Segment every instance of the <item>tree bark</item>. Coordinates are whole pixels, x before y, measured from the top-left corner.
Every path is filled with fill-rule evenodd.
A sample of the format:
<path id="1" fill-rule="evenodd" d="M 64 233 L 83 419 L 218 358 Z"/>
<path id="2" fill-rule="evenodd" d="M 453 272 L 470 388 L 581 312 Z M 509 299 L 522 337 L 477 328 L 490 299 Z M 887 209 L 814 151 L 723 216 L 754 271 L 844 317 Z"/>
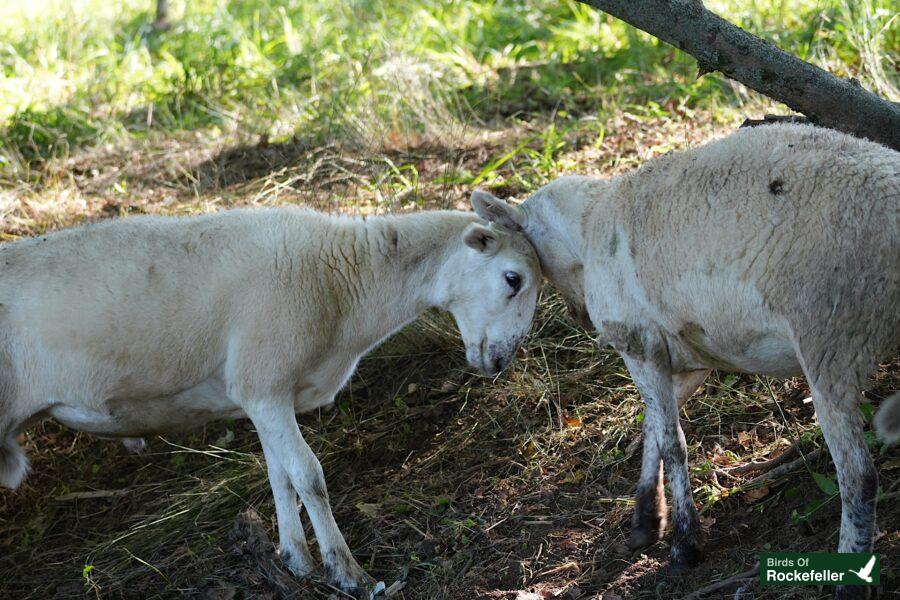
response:
<path id="1" fill-rule="evenodd" d="M 168 19 L 168 0 L 157 0 L 156 9 L 156 16 L 153 25 L 154 29 L 158 31 L 167 31 L 170 27 L 170 23 Z"/>
<path id="2" fill-rule="evenodd" d="M 717 71 L 807 116 L 812 123 L 875 141 L 900 151 L 900 105 L 885 100 L 863 88 L 855 79 L 846 80 L 835 76 L 790 54 L 728 22 L 705 8 L 701 0 L 578 0 L 583 3 L 616 17 L 688 53 L 698 61 L 699 75 Z"/>

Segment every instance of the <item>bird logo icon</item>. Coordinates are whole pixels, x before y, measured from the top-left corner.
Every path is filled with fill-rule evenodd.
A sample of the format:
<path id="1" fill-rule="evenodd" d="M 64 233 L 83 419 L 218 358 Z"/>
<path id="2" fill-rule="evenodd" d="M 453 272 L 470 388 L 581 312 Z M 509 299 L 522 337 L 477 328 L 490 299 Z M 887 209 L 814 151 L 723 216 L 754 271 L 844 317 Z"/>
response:
<path id="1" fill-rule="evenodd" d="M 872 555 L 864 567 L 858 571 L 851 569 L 848 570 L 858 576 L 859 578 L 867 583 L 871 583 L 872 581 L 871 573 L 874 567 L 876 560 L 876 556 Z"/>

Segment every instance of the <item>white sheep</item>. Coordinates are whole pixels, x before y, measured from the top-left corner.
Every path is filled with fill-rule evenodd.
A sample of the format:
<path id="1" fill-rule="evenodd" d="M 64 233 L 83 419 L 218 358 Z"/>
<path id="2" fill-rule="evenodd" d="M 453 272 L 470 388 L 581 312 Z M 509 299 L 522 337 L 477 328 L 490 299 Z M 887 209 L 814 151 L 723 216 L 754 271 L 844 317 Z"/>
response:
<path id="1" fill-rule="evenodd" d="M 674 536 L 670 564 L 678 569 L 696 564 L 701 558 L 699 518 L 692 499 L 684 437 L 679 424 L 679 407 L 714 369 L 784 376 L 803 373 L 809 382 L 818 419 L 837 469 L 843 505 L 839 552 L 866 552 L 872 549 L 877 491 L 877 473 L 865 443 L 859 405 L 861 391 L 879 361 L 897 352 L 900 337 L 900 154 L 877 144 L 809 125 L 773 125 L 738 131 L 726 139 L 652 160 L 634 173 L 610 180 L 565 176 L 540 189 L 521 206 L 510 205 L 484 192 L 473 192 L 472 203 L 481 217 L 523 231 L 537 250 L 545 276 L 561 291 L 576 316 L 621 354 L 646 404 L 642 471 L 637 490 L 631 541 L 636 548 L 657 540 L 664 527 L 663 463 L 673 495 Z M 868 588 L 844 587 L 837 590 L 840 597 L 865 596 Z"/>
<path id="2" fill-rule="evenodd" d="M 332 516 L 321 466 L 302 436 L 294 414 L 330 404 L 364 354 L 431 306 L 452 312 L 461 331 L 469 363 L 487 374 L 496 374 L 509 363 L 531 324 L 541 277 L 537 255 L 521 234 L 483 223 L 472 213 L 445 211 L 367 218 L 332 217 L 301 209 L 284 208 L 254 211 L 238 210 L 190 218 L 137 217 L 76 228 L 0 246 L 0 484 L 16 489 L 27 472 L 27 461 L 14 436 L 37 420 L 48 416 L 78 430 L 113 436 L 138 436 L 198 426 L 217 418 L 250 417 L 261 440 L 276 506 L 282 561 L 299 577 L 315 571 L 298 512 L 297 494 L 311 518 L 328 579 L 349 593 L 362 594 L 374 582 L 355 561 Z"/>

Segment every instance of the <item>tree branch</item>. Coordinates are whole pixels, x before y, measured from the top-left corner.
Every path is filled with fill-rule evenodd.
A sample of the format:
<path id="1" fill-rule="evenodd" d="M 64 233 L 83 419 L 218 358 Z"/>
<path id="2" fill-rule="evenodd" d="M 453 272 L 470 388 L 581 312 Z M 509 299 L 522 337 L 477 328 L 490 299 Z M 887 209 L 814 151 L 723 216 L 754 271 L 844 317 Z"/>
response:
<path id="1" fill-rule="evenodd" d="M 686 52 L 697 59 L 700 74 L 715 70 L 805 115 L 814 123 L 875 141 L 900 151 L 900 107 L 866 90 L 854 79 L 841 79 L 784 51 L 728 22 L 705 8 L 701 0 L 578 0 L 620 19 Z"/>

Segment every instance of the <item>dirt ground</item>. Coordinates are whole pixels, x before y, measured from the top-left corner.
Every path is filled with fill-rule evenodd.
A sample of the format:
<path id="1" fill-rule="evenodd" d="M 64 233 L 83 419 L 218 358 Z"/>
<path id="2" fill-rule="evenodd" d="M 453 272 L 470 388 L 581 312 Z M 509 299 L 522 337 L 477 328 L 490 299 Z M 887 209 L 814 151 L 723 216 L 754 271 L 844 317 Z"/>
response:
<path id="1" fill-rule="evenodd" d="M 668 572 L 668 539 L 637 553 L 627 549 L 633 490 L 639 473 L 641 402 L 619 358 L 598 348 L 569 321 L 553 292 L 545 288 L 531 338 L 516 364 L 493 382 L 469 371 L 453 324 L 445 315 L 429 314 L 368 357 L 332 409 L 300 417 L 304 433 L 323 464 L 336 518 L 356 558 L 400 598 L 580 599 L 685 598 L 711 584 L 752 568 L 761 551 L 831 551 L 837 544 L 840 504 L 822 483 L 835 477 L 803 382 L 715 373 L 682 412 L 695 490 L 706 538 L 706 562 L 685 575 Z M 23 437 L 34 471 L 19 491 L 0 490 L 0 598 L 343 598 L 321 580 L 296 581 L 285 575 L 274 553 L 275 515 L 259 444 L 248 422 L 222 422 L 189 435 L 150 439 L 143 455 L 130 454 L 116 441 L 98 439 L 46 421 Z M 5 241 L 88 220 L 143 213 L 186 214 L 235 206 L 306 202 L 327 210 L 362 213 L 466 206 L 467 189 L 446 176 L 464 169 L 476 172 L 500 150 L 528 132 L 503 131 L 469 136 L 452 146 L 406 141 L 372 150 L 246 140 L 214 145 L 195 137 L 146 143 L 133 148 L 96 148 L 49 167 L 39 186 L 12 189 L 0 232 Z M 654 152 L 698 142 L 734 127 L 651 120 L 613 124 L 600 148 L 589 139 L 569 139 L 567 158 L 584 172 L 608 175 L 628 170 Z M 880 475 L 879 533 L 874 550 L 882 554 L 880 598 L 900 597 L 900 450 L 885 448 L 870 438 Z M 827 588 L 759 588 L 752 577 L 707 594 L 703 598 L 827 598 Z M 756 473 L 728 474 L 789 450 L 801 459 L 790 474 L 749 486 Z M 882 366 L 866 398 L 873 406 L 900 386 L 900 361 Z M 389 165 L 413 165 L 419 178 L 410 191 Z M 522 196 L 510 163 L 508 185 L 493 190 L 502 196 Z"/>

